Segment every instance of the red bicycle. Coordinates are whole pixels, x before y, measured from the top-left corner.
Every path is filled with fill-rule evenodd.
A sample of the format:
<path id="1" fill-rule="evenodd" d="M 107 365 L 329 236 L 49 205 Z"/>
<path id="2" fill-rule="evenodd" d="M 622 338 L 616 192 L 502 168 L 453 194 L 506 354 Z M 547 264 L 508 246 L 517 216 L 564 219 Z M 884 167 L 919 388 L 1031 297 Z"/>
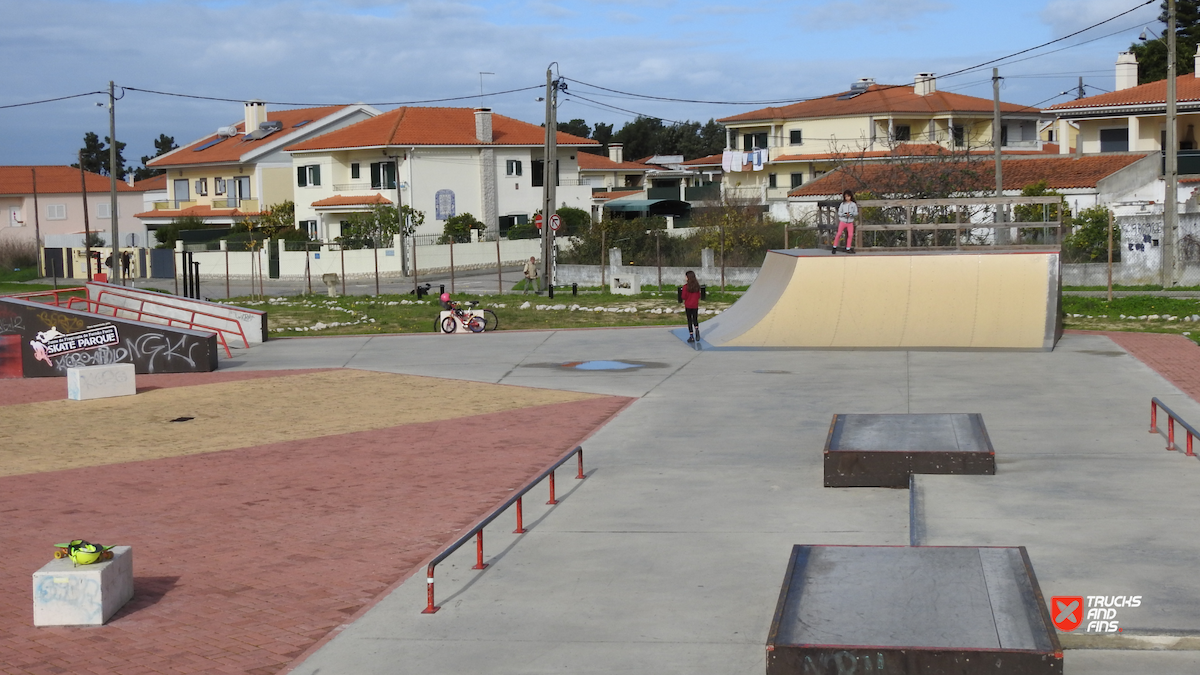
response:
<path id="1" fill-rule="evenodd" d="M 458 323 L 473 333 L 482 333 L 486 328 L 486 319 L 482 316 L 469 314 L 460 307 L 458 303 L 450 302 L 448 308 L 452 315 L 444 317 L 440 321 L 440 327 L 443 333 L 452 333 L 456 332 Z"/>

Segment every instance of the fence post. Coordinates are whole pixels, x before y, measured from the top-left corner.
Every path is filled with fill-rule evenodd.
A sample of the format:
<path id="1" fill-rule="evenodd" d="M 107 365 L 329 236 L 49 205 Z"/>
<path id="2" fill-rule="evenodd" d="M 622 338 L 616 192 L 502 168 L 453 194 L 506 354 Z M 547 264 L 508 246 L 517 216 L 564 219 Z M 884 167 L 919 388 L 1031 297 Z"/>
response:
<path id="1" fill-rule="evenodd" d="M 373 249 L 373 253 L 374 267 L 376 296 L 380 295 L 380 288 L 378 264 L 378 249 L 376 245 Z"/>
<path id="2" fill-rule="evenodd" d="M 453 233 L 450 237 L 449 251 L 450 261 L 450 289 L 451 294 L 455 294 L 455 281 L 454 248 L 454 237 Z"/>
<path id="3" fill-rule="evenodd" d="M 527 532 L 523 527 L 523 516 L 522 503 L 523 497 L 518 497 L 516 504 L 516 528 L 512 533 L 519 534 L 523 534 Z"/>
<path id="4" fill-rule="evenodd" d="M 497 272 L 498 284 L 498 294 L 503 294 L 502 266 L 501 257 L 501 248 L 499 230 L 497 230 L 496 237 Z"/>
<path id="5" fill-rule="evenodd" d="M 488 565 L 483 562 L 483 528 L 477 531 L 476 541 L 477 557 L 476 565 L 471 568 L 473 569 L 480 570 L 485 569 Z"/>
<path id="6" fill-rule="evenodd" d="M 341 270 L 341 277 L 342 295 L 345 296 L 346 292 L 345 266 L 344 261 L 344 246 L 339 243 L 339 247 Z"/>
<path id="7" fill-rule="evenodd" d="M 1151 403 L 1151 422 L 1149 432 L 1153 434 L 1158 432 L 1156 421 L 1157 406 L 1155 401 L 1152 398 Z"/>

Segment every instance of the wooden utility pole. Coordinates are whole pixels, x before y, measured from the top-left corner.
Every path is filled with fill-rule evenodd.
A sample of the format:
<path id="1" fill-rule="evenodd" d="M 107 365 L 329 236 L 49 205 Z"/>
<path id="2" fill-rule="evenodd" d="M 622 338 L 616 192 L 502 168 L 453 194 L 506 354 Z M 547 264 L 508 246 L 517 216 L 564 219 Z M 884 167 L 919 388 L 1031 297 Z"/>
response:
<path id="1" fill-rule="evenodd" d="M 1176 238 L 1178 226 L 1178 180 L 1177 103 L 1176 80 L 1177 73 L 1176 6 L 1175 0 L 1167 0 L 1167 44 L 1168 50 L 1167 67 L 1165 175 L 1164 225 L 1160 243 L 1162 259 L 1161 268 L 1161 284 L 1165 290 L 1175 285 L 1175 264 Z"/>
<path id="2" fill-rule="evenodd" d="M 993 135 L 995 178 L 995 190 L 997 198 L 1003 197 L 1002 146 L 1002 131 L 999 93 L 1001 79 L 998 74 L 998 68 L 993 68 L 992 82 L 993 86 Z M 999 226 L 1007 220 L 1003 205 L 997 205 L 994 218 L 997 224 L 995 240 L 997 244 L 1008 244 L 1008 231 Z"/>
<path id="3" fill-rule="evenodd" d="M 87 282 L 93 281 L 91 246 L 91 234 L 90 229 L 87 196 L 86 176 L 83 164 L 82 148 L 78 154 L 80 169 L 81 184 L 83 211 L 85 231 L 85 245 L 87 260 Z"/>
<path id="4" fill-rule="evenodd" d="M 113 81 L 109 81 L 109 111 L 110 133 L 109 137 L 110 145 L 109 151 L 110 157 L 110 192 L 111 244 L 111 258 L 112 282 L 118 284 L 122 283 L 121 273 L 120 248 L 118 220 L 117 177 L 118 166 L 117 159 L 117 141 L 115 133 L 115 89 Z"/>
<path id="5" fill-rule="evenodd" d="M 544 277 L 548 290 L 554 282 L 553 275 L 554 233 L 550 225 L 550 218 L 555 213 L 556 187 L 558 172 L 556 138 L 557 129 L 556 114 L 556 99 L 557 83 L 553 79 L 553 62 L 546 72 L 545 115 L 545 134 L 543 174 L 542 243 Z"/>

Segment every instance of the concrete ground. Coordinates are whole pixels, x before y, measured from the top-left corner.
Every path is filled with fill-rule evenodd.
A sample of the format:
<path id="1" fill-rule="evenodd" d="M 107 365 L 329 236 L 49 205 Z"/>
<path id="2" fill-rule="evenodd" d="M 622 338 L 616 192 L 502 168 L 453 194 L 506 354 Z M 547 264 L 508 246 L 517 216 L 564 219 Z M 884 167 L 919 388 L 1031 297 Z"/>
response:
<path id="1" fill-rule="evenodd" d="M 1160 438 L 1147 433 L 1149 398 L 1158 395 L 1188 420 L 1200 420 L 1200 405 L 1104 335 L 1068 334 L 1053 353 L 952 352 L 693 351 L 662 328 L 279 340 L 237 354 L 221 368 L 252 369 L 348 367 L 637 397 L 637 401 L 585 443 L 589 480 L 574 483 L 553 512 L 530 515 L 531 532 L 514 536 L 509 515 L 487 529 L 489 569 L 472 571 L 473 551 L 463 549 L 438 567 L 436 589 L 441 612 L 424 615 L 425 574 L 418 572 L 294 664 L 294 673 L 536 673 L 547 672 L 763 673 L 766 636 L 791 544 L 908 544 L 910 496 L 906 490 L 822 488 L 821 448 L 833 413 L 981 412 L 996 449 L 999 464 L 995 477 L 921 477 L 921 541 L 934 543 L 1026 545 L 1046 596 L 1055 595 L 1143 595 L 1142 609 L 1120 616 L 1130 633 L 1200 632 L 1200 581 L 1188 571 L 1200 552 L 1200 539 L 1187 514 L 1200 473 L 1195 459 L 1163 451 Z M 1200 651 L 1068 650 L 1065 664 L 1070 675 L 1198 672 Z M 580 371 L 555 365 L 591 359 L 634 361 L 645 366 L 625 371 Z M 1177 359 L 1196 361 L 1200 354 L 1178 343 Z"/>

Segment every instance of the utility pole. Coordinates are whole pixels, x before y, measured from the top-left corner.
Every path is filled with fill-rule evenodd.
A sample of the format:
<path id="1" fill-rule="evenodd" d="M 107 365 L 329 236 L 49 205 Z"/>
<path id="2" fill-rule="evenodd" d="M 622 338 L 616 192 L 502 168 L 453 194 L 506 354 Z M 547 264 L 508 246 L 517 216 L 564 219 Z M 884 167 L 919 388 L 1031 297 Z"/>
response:
<path id="1" fill-rule="evenodd" d="M 87 282 L 93 282 L 91 246 L 91 237 L 88 208 L 87 195 L 86 176 L 83 165 L 82 148 L 78 153 L 80 168 L 81 186 L 84 222 L 85 230 L 85 246 L 87 258 Z"/>
<path id="2" fill-rule="evenodd" d="M 555 281 L 553 277 L 554 233 L 550 225 L 550 218 L 555 212 L 557 169 L 557 158 L 556 135 L 557 131 L 556 112 L 556 101 L 557 83 L 553 80 L 552 69 L 555 64 L 553 62 L 546 72 L 546 113 L 543 182 L 542 237 L 544 279 L 548 289 Z"/>
<path id="3" fill-rule="evenodd" d="M 1177 49 L 1176 30 L 1176 0 L 1167 0 L 1167 45 L 1168 49 L 1167 64 L 1166 123 L 1165 170 L 1164 226 L 1161 238 L 1161 283 L 1164 289 L 1175 285 L 1175 256 L 1178 215 L 1177 117 L 1176 68 Z"/>
<path id="4" fill-rule="evenodd" d="M 1002 152 L 1002 133 L 999 92 L 1001 79 L 998 74 L 998 68 L 993 68 L 992 82 L 993 86 L 993 137 L 995 181 L 995 190 L 997 199 L 1003 197 Z M 1006 221 L 1006 213 L 1002 205 L 997 204 L 994 218 L 997 225 L 995 232 L 995 244 L 1008 244 L 1008 230 L 999 226 Z"/>
<path id="5" fill-rule="evenodd" d="M 36 168 L 31 167 L 32 183 L 34 207 L 35 243 L 37 251 L 37 266 L 39 277 L 42 276 L 43 271 L 44 253 L 40 233 L 40 220 L 36 174 Z"/>
<path id="6" fill-rule="evenodd" d="M 1078 77 L 1078 83 L 1076 100 L 1080 99 L 1085 98 L 1085 94 L 1082 75 Z"/>
<path id="7" fill-rule="evenodd" d="M 111 266 L 113 283 L 121 284 L 121 268 L 118 217 L 117 184 L 117 141 L 115 133 L 115 89 L 113 81 L 109 81 L 109 94 L 110 150 L 110 191 L 111 203 L 110 207 L 111 229 Z"/>

